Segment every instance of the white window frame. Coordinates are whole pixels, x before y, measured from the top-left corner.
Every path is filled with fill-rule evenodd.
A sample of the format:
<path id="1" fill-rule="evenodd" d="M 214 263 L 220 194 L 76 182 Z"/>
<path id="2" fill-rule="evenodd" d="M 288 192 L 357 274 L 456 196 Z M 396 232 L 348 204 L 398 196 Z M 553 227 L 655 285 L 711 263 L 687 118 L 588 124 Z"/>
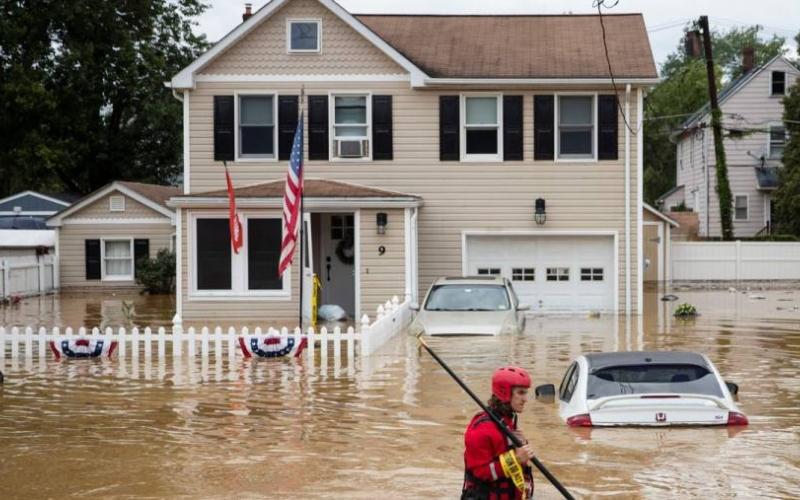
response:
<path id="1" fill-rule="evenodd" d="M 259 90 L 245 91 L 239 90 L 234 92 L 235 105 L 234 106 L 234 125 L 235 159 L 236 162 L 277 162 L 279 154 L 278 147 L 278 96 L 277 92 L 271 91 L 257 91 Z M 242 156 L 241 152 L 240 131 L 241 126 L 240 121 L 240 96 L 260 96 L 273 98 L 273 128 L 274 154 L 271 156 L 251 156 L 253 155 Z"/>
<path id="2" fill-rule="evenodd" d="M 571 270 L 569 266 L 554 266 L 550 267 L 545 267 L 545 282 L 562 283 L 567 283 L 571 282 Z M 553 280 L 548 279 L 550 275 L 549 270 L 555 270 L 554 276 L 557 278 Z M 563 280 L 559 278 L 566 275 L 567 279 Z M 566 274 L 562 273 L 562 271 L 566 270 Z"/>
<path id="3" fill-rule="evenodd" d="M 244 301 L 248 300 L 277 301 L 291 301 L 292 268 L 290 268 L 283 274 L 283 288 L 279 290 L 248 290 L 247 262 L 248 254 L 248 224 L 250 218 L 268 218 L 281 219 L 280 213 L 273 211 L 269 212 L 259 211 L 240 211 L 244 233 L 243 244 L 238 255 L 231 250 L 231 290 L 197 290 L 197 219 L 228 219 L 228 212 L 216 211 L 205 213 L 190 213 L 189 218 L 189 227 L 190 261 L 188 267 L 190 289 L 189 294 L 189 300 L 206 300 L 210 298 L 218 300 Z"/>
<path id="4" fill-rule="evenodd" d="M 460 94 L 460 122 L 459 126 L 460 144 L 460 156 L 461 162 L 503 162 L 504 155 L 503 144 L 503 123 L 504 119 L 503 112 L 503 93 L 489 92 L 471 92 Z M 496 98 L 497 106 L 497 154 L 467 154 L 467 145 L 466 102 L 468 98 L 474 98 L 476 97 L 491 97 Z M 481 127 L 481 125 L 470 125 L 470 127 Z"/>
<path id="5" fill-rule="evenodd" d="M 528 283 L 536 281 L 536 274 L 535 267 L 531 267 L 523 266 L 519 267 L 515 266 L 511 266 L 511 281 L 514 282 L 524 283 L 528 282 Z M 522 271 L 519 273 L 515 273 L 515 269 Z M 521 278 L 515 280 L 515 274 Z M 532 279 L 525 279 L 530 277 Z M 526 271 L 532 271 L 529 273 Z"/>
<path id="6" fill-rule="evenodd" d="M 286 45 L 287 53 L 292 54 L 318 54 L 321 52 L 322 44 L 322 18 L 290 18 L 286 20 Z M 293 23 L 313 23 L 317 24 L 317 49 L 292 49 L 291 44 L 291 28 Z"/>
<path id="7" fill-rule="evenodd" d="M 134 238 L 118 237 L 109 237 L 107 238 L 101 238 L 101 281 L 133 281 L 135 274 Z M 108 276 L 106 273 L 106 250 L 105 246 L 106 242 L 111 242 L 114 241 L 128 241 L 130 246 L 131 275 L 123 275 Z"/>
<path id="8" fill-rule="evenodd" d="M 780 160 L 781 158 L 777 157 L 773 157 L 772 152 L 772 129 L 779 127 L 784 128 L 784 143 L 783 141 L 784 151 L 788 140 L 788 135 L 784 123 L 780 122 L 773 122 L 768 125 L 767 142 L 767 152 L 768 150 L 767 160 Z"/>
<path id="9" fill-rule="evenodd" d="M 502 276 L 502 268 L 498 267 L 480 267 L 476 269 L 476 276 Z M 484 273 L 480 272 L 482 271 L 487 271 Z"/>
<path id="10" fill-rule="evenodd" d="M 748 222 L 750 213 L 749 208 L 749 194 L 737 193 L 733 195 L 733 221 L 738 222 Z M 737 218 L 736 213 L 736 199 L 743 196 L 746 200 L 746 217 L 742 219 L 743 218 Z"/>
<path id="11" fill-rule="evenodd" d="M 121 195 L 113 195 L 109 197 L 109 212 L 125 212 L 126 206 L 126 201 L 125 196 Z M 114 209 L 114 200 L 121 200 L 120 208 Z"/>
<path id="12" fill-rule="evenodd" d="M 354 91 L 339 91 L 329 92 L 328 98 L 329 104 L 329 161 L 334 162 L 352 162 L 356 163 L 371 162 L 373 158 L 373 152 L 374 146 L 372 138 L 372 91 Z M 364 97 L 366 102 L 366 124 L 367 132 L 366 136 L 355 136 L 343 137 L 344 140 L 366 140 L 368 143 L 368 155 L 360 158 L 341 158 L 336 156 L 335 144 L 337 140 L 341 140 L 335 135 L 336 120 L 335 103 L 336 97 Z M 354 126 L 361 126 L 363 125 L 346 124 Z"/>
<path id="13" fill-rule="evenodd" d="M 599 126 L 598 121 L 598 92 L 559 92 L 555 94 L 554 105 L 554 158 L 556 163 L 598 163 L 598 158 Z M 560 154 L 560 128 L 559 124 L 560 114 L 560 97 L 579 97 L 581 96 L 590 96 L 593 100 L 592 110 L 593 114 L 592 127 L 592 153 L 591 157 L 572 156 L 562 157 Z"/>
<path id="14" fill-rule="evenodd" d="M 579 281 L 584 283 L 605 282 L 605 268 L 602 266 L 581 266 L 579 269 Z M 594 270 L 600 270 L 600 273 L 595 273 Z M 584 280 L 584 276 L 590 277 L 588 279 Z M 588 273 L 584 273 L 583 270 L 588 270 Z M 601 279 L 594 279 L 598 277 Z"/>
<path id="15" fill-rule="evenodd" d="M 786 95 L 788 84 L 788 71 L 773 70 L 769 70 L 769 84 L 768 91 L 770 97 L 782 97 Z M 772 92 L 773 84 L 773 72 L 782 72 L 784 75 L 784 88 L 782 94 L 777 94 Z"/>

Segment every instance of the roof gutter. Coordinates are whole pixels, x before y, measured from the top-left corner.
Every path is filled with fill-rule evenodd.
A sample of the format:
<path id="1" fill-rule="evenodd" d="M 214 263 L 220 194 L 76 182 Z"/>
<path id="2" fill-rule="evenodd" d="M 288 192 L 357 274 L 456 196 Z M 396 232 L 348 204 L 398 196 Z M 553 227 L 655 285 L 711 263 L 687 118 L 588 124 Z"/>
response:
<path id="1" fill-rule="evenodd" d="M 585 85 L 609 85 L 618 84 L 652 86 L 657 85 L 662 80 L 656 76 L 655 78 L 615 78 L 613 81 L 609 78 L 427 78 L 423 80 L 423 86 L 430 86 L 487 85 L 541 85 L 545 86 L 560 85 L 580 86 Z"/>

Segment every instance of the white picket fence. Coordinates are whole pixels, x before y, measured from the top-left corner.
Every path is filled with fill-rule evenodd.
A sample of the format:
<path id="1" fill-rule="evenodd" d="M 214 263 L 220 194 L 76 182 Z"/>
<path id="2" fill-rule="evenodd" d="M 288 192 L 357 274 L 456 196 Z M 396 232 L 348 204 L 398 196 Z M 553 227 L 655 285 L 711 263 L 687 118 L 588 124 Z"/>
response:
<path id="1" fill-rule="evenodd" d="M 727 242 L 713 241 L 711 242 L 672 242 L 670 251 L 671 255 L 671 279 L 676 281 L 693 280 L 735 281 L 744 280 L 800 280 L 800 242 L 745 242 L 739 241 Z"/>
<path id="2" fill-rule="evenodd" d="M 51 292 L 59 287 L 58 268 L 58 259 L 53 255 L 8 257 L 0 259 L 0 299 L 14 296 L 26 296 Z"/>
<path id="3" fill-rule="evenodd" d="M 7 350 L 11 359 L 46 358 L 49 354 L 49 342 L 58 338 L 92 336 L 119 343 L 116 356 L 121 359 L 139 357 L 141 353 L 146 359 L 154 357 L 163 358 L 169 353 L 173 357 L 196 357 L 232 360 L 243 356 L 239 346 L 239 338 L 251 334 L 258 335 L 269 334 L 283 338 L 294 337 L 296 344 L 306 338 L 308 346 L 303 355 L 313 363 L 318 349 L 320 360 L 327 360 L 332 353 L 334 360 L 341 360 L 344 352 L 348 361 L 354 360 L 357 350 L 363 356 L 368 356 L 406 328 L 411 319 L 410 301 L 401 302 L 396 297 L 378 307 L 376 321 L 370 322 L 369 316 L 363 315 L 358 333 L 352 326 L 344 330 L 338 327 L 331 330 L 323 327 L 318 330 L 311 328 L 307 330 L 282 328 L 255 329 L 241 328 L 189 328 L 185 330 L 179 326 L 175 326 L 168 331 L 163 327 L 155 329 L 135 327 L 129 330 L 124 328 L 61 329 L 57 327 L 52 329 L 26 327 L 0 328 L 0 363 L 7 358 Z"/>

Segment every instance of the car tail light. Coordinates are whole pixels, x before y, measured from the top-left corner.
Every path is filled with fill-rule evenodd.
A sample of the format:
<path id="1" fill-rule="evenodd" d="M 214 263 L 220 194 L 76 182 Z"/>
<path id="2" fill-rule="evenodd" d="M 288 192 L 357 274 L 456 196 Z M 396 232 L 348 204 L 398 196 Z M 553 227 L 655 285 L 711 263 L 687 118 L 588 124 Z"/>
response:
<path id="1" fill-rule="evenodd" d="M 577 415 L 567 418 L 567 425 L 571 427 L 590 427 L 593 425 L 589 414 L 580 414 L 582 415 Z"/>
<path id="2" fill-rule="evenodd" d="M 735 426 L 748 425 L 749 423 L 748 418 L 743 414 L 738 412 L 730 411 L 728 415 L 727 426 Z"/>

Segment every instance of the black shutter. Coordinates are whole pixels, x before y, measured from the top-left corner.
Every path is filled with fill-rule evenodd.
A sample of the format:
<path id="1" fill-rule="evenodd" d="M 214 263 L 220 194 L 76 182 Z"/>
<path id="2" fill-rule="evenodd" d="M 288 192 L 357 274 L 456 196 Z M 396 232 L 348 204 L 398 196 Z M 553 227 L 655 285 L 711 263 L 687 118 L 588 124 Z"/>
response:
<path id="1" fill-rule="evenodd" d="M 101 257 L 100 242 L 99 238 L 94 240 L 85 240 L 85 274 L 86 280 L 97 280 L 101 279 Z"/>
<path id="2" fill-rule="evenodd" d="M 614 160 L 618 159 L 618 108 L 617 97 L 614 95 L 599 95 L 598 100 L 598 160 Z"/>
<path id="3" fill-rule="evenodd" d="M 393 134 L 392 111 L 392 96 L 384 95 L 372 95 L 372 122 L 373 160 L 393 160 Z"/>
<path id="4" fill-rule="evenodd" d="M 291 152 L 293 146 L 294 136 L 297 126 L 299 98 L 296 96 L 279 96 L 278 121 L 279 126 L 278 137 L 278 160 L 290 160 Z"/>
<path id="5" fill-rule="evenodd" d="M 523 161 L 523 96 L 503 96 L 503 143 L 504 161 Z"/>
<path id="6" fill-rule="evenodd" d="M 328 103 L 328 96 L 320 96 L 310 95 L 308 98 L 309 114 L 308 123 L 309 160 L 328 160 L 329 156 Z"/>
<path id="7" fill-rule="evenodd" d="M 534 160 L 554 160 L 554 95 L 536 95 L 534 98 Z"/>
<path id="8" fill-rule="evenodd" d="M 234 96 L 214 96 L 214 161 L 234 161 Z"/>
<path id="9" fill-rule="evenodd" d="M 460 161 L 460 100 L 459 96 L 440 96 L 440 161 Z"/>
<path id="10" fill-rule="evenodd" d="M 137 275 L 138 273 L 137 265 L 140 260 L 144 258 L 149 259 L 149 239 L 134 239 L 134 268 Z"/>

